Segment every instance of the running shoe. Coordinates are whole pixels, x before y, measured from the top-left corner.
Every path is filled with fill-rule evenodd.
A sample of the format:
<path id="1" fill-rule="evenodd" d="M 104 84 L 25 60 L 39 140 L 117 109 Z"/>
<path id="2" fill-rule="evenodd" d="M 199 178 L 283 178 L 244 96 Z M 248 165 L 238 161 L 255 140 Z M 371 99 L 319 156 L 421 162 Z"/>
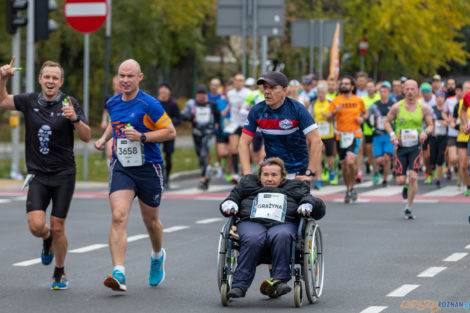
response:
<path id="1" fill-rule="evenodd" d="M 451 180 L 452 178 L 452 172 L 450 167 L 447 167 L 446 170 L 446 176 L 447 180 Z"/>
<path id="2" fill-rule="evenodd" d="M 322 181 L 327 181 L 329 177 L 329 173 L 328 172 L 326 169 L 323 169 L 321 177 Z"/>
<path id="3" fill-rule="evenodd" d="M 328 178 L 330 179 L 327 179 L 331 182 L 330 183 L 336 179 L 335 171 L 334 170 L 330 170 L 329 173 Z"/>
<path id="4" fill-rule="evenodd" d="M 276 290 L 274 286 L 273 278 L 268 279 L 270 280 L 265 280 L 261 283 L 260 288 L 260 293 L 267 296 L 271 298 L 275 298 L 277 297 Z"/>
<path id="5" fill-rule="evenodd" d="M 49 249 L 47 253 L 46 253 L 44 249 L 42 249 L 41 254 L 41 260 L 43 265 L 49 265 L 52 261 L 54 257 L 53 251 L 51 246 Z"/>
<path id="6" fill-rule="evenodd" d="M 402 195 L 403 199 L 407 199 L 408 197 L 408 185 L 404 185 L 402 191 Z"/>
<path id="7" fill-rule="evenodd" d="M 65 274 L 64 274 L 59 278 L 53 278 L 53 280 L 51 288 L 53 290 L 63 290 L 68 289 L 69 283 L 68 279 L 67 279 Z"/>
<path id="8" fill-rule="evenodd" d="M 436 188 L 441 188 L 441 185 L 440 180 L 436 180 Z"/>
<path id="9" fill-rule="evenodd" d="M 356 176 L 355 180 L 357 183 L 361 183 L 362 182 L 362 178 L 363 178 L 361 173 L 358 173 Z"/>
<path id="10" fill-rule="evenodd" d="M 216 178 L 220 178 L 219 179 L 223 177 L 223 168 L 219 166 L 217 169 L 216 176 Z"/>
<path id="11" fill-rule="evenodd" d="M 225 178 L 227 182 L 231 182 L 232 177 L 231 174 L 226 174 Z"/>
<path id="12" fill-rule="evenodd" d="M 125 276 L 122 272 L 118 270 L 115 270 L 105 279 L 104 284 L 106 287 L 110 288 L 115 291 L 127 291 Z"/>
<path id="13" fill-rule="evenodd" d="M 347 205 L 348 204 L 351 202 L 352 198 L 352 196 L 351 189 L 350 189 L 346 191 L 346 193 L 344 201 Z"/>
<path id="14" fill-rule="evenodd" d="M 427 175 L 427 177 L 425 179 L 424 183 L 427 184 L 432 184 L 432 175 Z"/>
<path id="15" fill-rule="evenodd" d="M 470 189 L 467 189 L 464 194 L 464 196 L 470 196 Z"/>
<path id="16" fill-rule="evenodd" d="M 279 297 L 290 292 L 292 290 L 290 286 L 288 286 L 288 284 L 284 282 L 279 282 L 274 285 L 276 291 L 276 295 Z"/>
<path id="17" fill-rule="evenodd" d="M 330 172 L 330 184 L 333 185 L 337 185 L 338 183 L 338 178 L 340 177 L 333 172 L 333 179 Z"/>
<path id="18" fill-rule="evenodd" d="M 357 201 L 358 197 L 356 189 L 352 188 L 351 189 L 351 193 L 352 201 L 355 201 L 353 202 Z"/>
<path id="19" fill-rule="evenodd" d="M 387 187 L 388 184 L 386 180 L 383 180 L 382 183 L 382 187 Z"/>
<path id="20" fill-rule="evenodd" d="M 162 255 L 159 259 L 155 259 L 151 257 L 151 267 L 149 275 L 149 284 L 154 287 L 159 285 L 164 281 L 165 277 L 165 268 L 166 253 L 165 249 L 162 248 Z"/>
<path id="21" fill-rule="evenodd" d="M 235 184 L 238 184 L 239 180 L 240 180 L 240 176 L 237 174 L 233 174 L 231 177 L 231 182 Z"/>
<path id="22" fill-rule="evenodd" d="M 415 218 L 415 217 L 412 213 L 411 209 L 409 208 L 405 208 L 404 213 L 404 218 L 407 220 L 414 220 Z"/>
<path id="23" fill-rule="evenodd" d="M 322 182 L 321 181 L 317 181 L 314 187 L 314 189 L 319 190 L 322 186 Z"/>
<path id="24" fill-rule="evenodd" d="M 375 173 L 374 174 L 373 181 L 373 185 L 377 185 L 379 182 L 380 181 L 380 177 L 378 172 L 377 172 Z"/>
<path id="25" fill-rule="evenodd" d="M 227 294 L 228 298 L 240 298 L 245 297 L 245 293 L 241 288 L 235 287 L 236 288 L 232 288 Z"/>

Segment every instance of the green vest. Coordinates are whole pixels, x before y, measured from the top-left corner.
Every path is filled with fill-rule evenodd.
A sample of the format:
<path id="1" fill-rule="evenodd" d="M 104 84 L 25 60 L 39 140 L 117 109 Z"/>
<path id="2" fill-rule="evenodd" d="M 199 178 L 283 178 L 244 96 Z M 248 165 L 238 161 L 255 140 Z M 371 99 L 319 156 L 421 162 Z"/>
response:
<path id="1" fill-rule="evenodd" d="M 410 112 L 406 110 L 404 100 L 399 101 L 400 105 L 398 115 L 396 120 L 396 127 L 395 131 L 398 138 L 400 134 L 400 130 L 405 129 L 416 129 L 420 134 L 422 127 L 423 121 L 422 104 L 418 100 L 417 107 L 414 112 Z"/>
<path id="2" fill-rule="evenodd" d="M 374 97 L 375 98 L 370 98 L 369 95 L 362 97 L 363 101 L 364 101 L 365 107 L 367 109 L 375 102 L 379 100 L 380 100 L 380 96 L 377 92 Z M 363 123 L 363 127 L 364 135 L 368 136 L 372 136 L 373 134 L 373 128 L 369 127 L 367 123 Z"/>

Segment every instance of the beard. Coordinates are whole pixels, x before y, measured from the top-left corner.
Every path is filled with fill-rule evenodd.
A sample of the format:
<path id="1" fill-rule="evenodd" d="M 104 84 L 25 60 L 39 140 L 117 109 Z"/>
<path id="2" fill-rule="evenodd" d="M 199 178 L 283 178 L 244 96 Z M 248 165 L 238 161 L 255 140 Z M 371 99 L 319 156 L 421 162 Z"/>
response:
<path id="1" fill-rule="evenodd" d="M 340 91 L 341 94 L 346 94 L 350 92 L 351 90 L 350 88 L 346 87 L 341 87 L 339 91 Z"/>
<path id="2" fill-rule="evenodd" d="M 448 89 L 447 92 L 447 96 L 450 97 L 455 96 L 456 94 L 455 89 Z"/>

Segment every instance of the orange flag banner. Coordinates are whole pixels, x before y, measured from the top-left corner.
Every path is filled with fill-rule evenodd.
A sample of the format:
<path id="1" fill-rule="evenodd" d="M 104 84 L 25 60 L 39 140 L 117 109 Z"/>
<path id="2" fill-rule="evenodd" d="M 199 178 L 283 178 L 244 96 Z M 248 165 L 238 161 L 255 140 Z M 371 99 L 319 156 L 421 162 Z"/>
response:
<path id="1" fill-rule="evenodd" d="M 339 49 L 340 23 L 337 23 L 334 35 L 331 49 L 330 54 L 330 61 L 329 76 L 334 76 L 336 80 L 337 79 L 338 79 L 340 71 Z"/>

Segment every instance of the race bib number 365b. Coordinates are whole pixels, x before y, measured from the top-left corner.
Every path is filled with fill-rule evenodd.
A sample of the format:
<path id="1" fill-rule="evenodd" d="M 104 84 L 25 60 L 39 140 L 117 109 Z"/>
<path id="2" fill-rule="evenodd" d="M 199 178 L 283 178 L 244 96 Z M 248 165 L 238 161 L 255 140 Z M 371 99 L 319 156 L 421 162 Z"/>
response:
<path id="1" fill-rule="evenodd" d="M 145 160 L 144 148 L 142 143 L 138 141 L 132 141 L 125 138 L 118 138 L 117 141 L 116 153 L 117 157 L 121 164 L 125 167 L 141 166 L 144 164 Z"/>
<path id="2" fill-rule="evenodd" d="M 253 218 L 259 218 L 268 219 L 283 223 L 285 219 L 287 204 L 287 199 L 286 195 L 279 193 L 259 193 L 254 200 L 250 217 Z"/>

